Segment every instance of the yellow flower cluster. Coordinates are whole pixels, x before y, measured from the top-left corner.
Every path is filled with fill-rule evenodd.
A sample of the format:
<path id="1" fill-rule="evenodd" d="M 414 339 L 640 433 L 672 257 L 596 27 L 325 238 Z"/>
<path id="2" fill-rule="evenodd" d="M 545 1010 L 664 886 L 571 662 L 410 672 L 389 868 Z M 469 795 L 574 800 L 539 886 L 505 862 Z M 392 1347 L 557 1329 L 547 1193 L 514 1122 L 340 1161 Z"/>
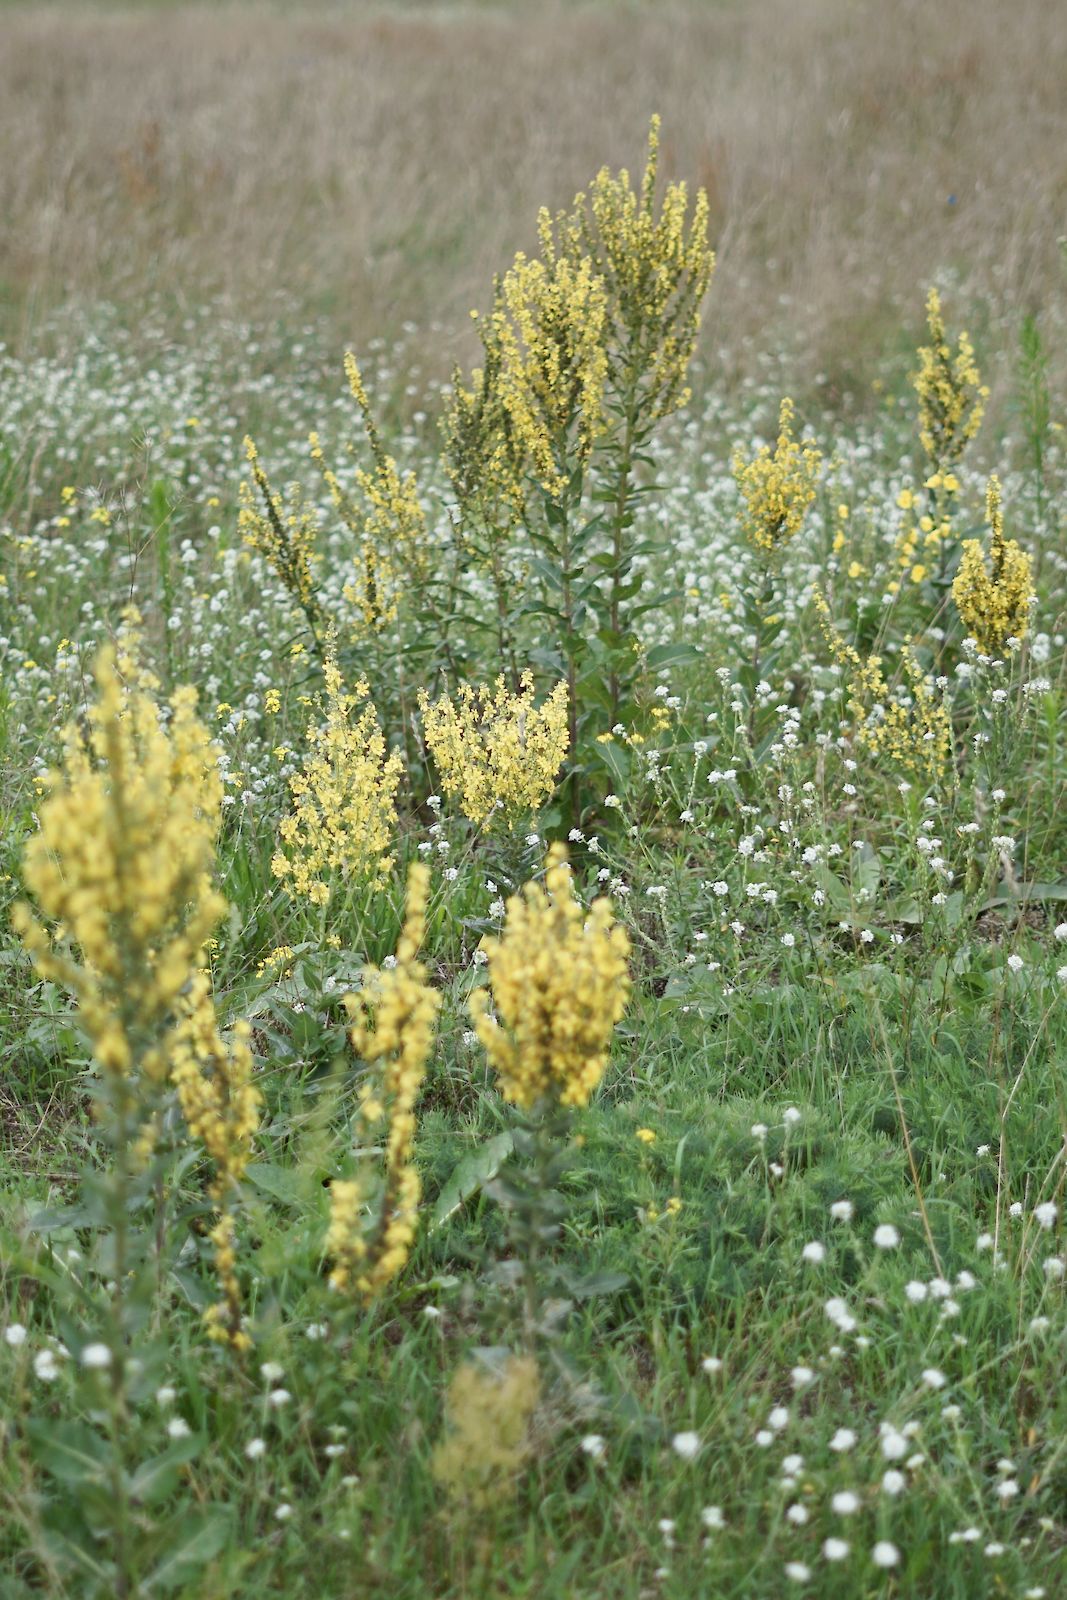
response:
<path id="1" fill-rule="evenodd" d="M 375 423 L 356 358 L 352 352 L 346 352 L 344 366 L 350 393 L 359 409 L 373 464 L 371 472 L 358 466 L 354 477 L 364 505 L 357 505 L 346 492 L 334 471 L 327 465 L 317 433 L 309 436 L 310 452 L 323 477 L 336 510 L 359 544 L 355 578 L 344 588 L 345 597 L 354 605 L 363 628 L 377 632 L 396 618 L 402 585 L 423 575 L 426 561 L 426 524 L 413 473 L 401 474 L 393 457 L 386 452 Z"/>
<path id="2" fill-rule="evenodd" d="M 952 592 L 962 623 L 983 653 L 991 655 L 1001 654 L 1010 638 L 1021 640 L 1026 633 L 1033 587 L 1031 558 L 1015 540 L 1004 540 L 999 479 L 993 475 L 987 485 L 987 518 L 991 531 L 990 569 L 987 565 L 980 540 L 963 541 L 961 564 L 952 585 Z"/>
<path id="3" fill-rule="evenodd" d="M 659 153 L 660 118 L 654 115 L 650 125 L 646 166 L 639 191 L 633 188 L 625 168 L 616 174 L 603 167 L 590 187 L 589 195 L 577 194 L 570 217 L 558 217 L 556 227 L 565 253 L 588 255 L 606 287 L 610 340 L 622 370 L 617 376 L 623 384 L 639 373 L 643 405 L 651 416 L 663 417 L 687 402 L 686 378 L 700 326 L 700 310 L 716 261 L 707 244 L 708 204 L 704 190 L 698 192 L 691 220 L 686 184 L 668 184 L 657 219 L 654 203 Z M 540 229 L 543 246 L 549 248 L 552 226 L 547 212 L 541 212 Z"/>
<path id="4" fill-rule="evenodd" d="M 240 506 L 238 524 L 246 544 L 263 554 L 280 580 L 313 624 L 321 611 L 315 595 L 312 567 L 318 524 L 314 510 L 305 504 L 300 486 L 294 483 L 288 489 L 289 503 L 273 490 L 260 462 L 256 445 L 250 437 L 246 437 L 243 444 L 255 488 L 245 480 L 239 487 Z"/>
<path id="5" fill-rule="evenodd" d="M 500 379 L 503 357 L 491 323 L 481 325 L 485 365 L 472 371 L 469 387 L 465 385 L 458 369 L 453 373 L 451 393 L 443 422 L 446 444 L 444 464 L 468 529 L 472 519 L 494 549 L 506 543 L 507 536 L 520 519 L 525 501 L 525 457 L 522 442 L 502 401 Z M 474 545 L 468 540 L 469 553 L 478 554 Z"/>
<path id="6" fill-rule="evenodd" d="M 344 689 L 337 661 L 329 656 L 324 665 L 326 723 L 308 729 L 309 748 L 300 772 L 289 778 L 294 807 L 280 825 L 282 847 L 272 859 L 272 872 L 315 905 L 325 906 L 331 897 L 330 875 L 339 873 L 344 880 L 367 879 L 377 884 L 394 863 L 388 852 L 396 822 L 395 795 L 404 764 L 398 752 L 388 753 L 366 681 L 360 680 L 351 694 Z"/>
<path id="7" fill-rule="evenodd" d="M 502 676 L 493 688 L 472 689 L 469 685 L 461 685 L 455 700 L 446 696 L 431 704 L 424 692 L 419 693 L 426 743 L 439 770 L 445 793 L 457 798 L 466 817 L 481 826 L 498 810 L 511 826 L 547 800 L 569 748 L 567 684 L 560 681 L 540 707 L 535 707 L 532 673 L 523 672 L 518 693 L 510 693 Z"/>
<path id="8" fill-rule="evenodd" d="M 531 1423 L 540 1397 L 540 1376 L 536 1361 L 531 1356 L 510 1357 L 499 1371 L 467 1362 L 457 1369 L 449 1386 L 446 1407 L 447 1435 L 434 1450 L 431 1469 L 436 1480 L 456 1499 L 475 1509 L 485 1509 L 514 1491 L 516 1477 L 532 1452 Z"/>
<path id="9" fill-rule="evenodd" d="M 942 512 L 936 517 L 927 512 L 919 515 L 915 523 L 906 523 L 895 543 L 896 559 L 902 577 L 887 584 L 887 591 L 896 595 L 905 579 L 914 585 L 923 582 L 930 574 L 929 561 L 936 556 L 952 537 L 952 524 Z M 929 477 L 924 486 L 930 492 L 935 509 L 940 504 L 942 495 L 950 497 L 959 492 L 959 481 L 952 472 L 935 472 Z M 900 509 L 910 512 L 917 509 L 915 493 L 908 488 L 898 493 L 897 504 Z"/>
<path id="10" fill-rule="evenodd" d="M 370 1231 L 365 1224 L 366 1186 L 361 1180 L 336 1180 L 331 1187 L 331 1219 L 325 1249 L 334 1262 L 330 1282 L 339 1289 L 353 1287 L 369 1299 L 397 1275 L 407 1260 L 414 1237 L 421 1187 L 413 1159 L 416 1104 L 432 1049 L 435 1020 L 440 1002 L 417 955 L 424 938 L 430 870 L 419 862 L 409 870 L 405 920 L 393 968 L 367 970 L 363 992 L 345 999 L 353 1020 L 351 1041 L 364 1060 L 379 1067 L 379 1076 L 363 1093 L 359 1119 L 368 1130 L 384 1119 L 388 1126 L 381 1196 Z"/>
<path id="11" fill-rule="evenodd" d="M 605 1071 L 613 1030 L 625 1010 L 630 986 L 628 967 L 629 940 L 624 928 L 615 922 L 610 899 L 595 899 L 588 915 L 575 896 L 564 846 L 551 846 L 543 888 L 534 882 L 508 901 L 502 936 L 483 939 L 495 1017 L 491 1012 L 488 991 L 476 989 L 468 1002 L 475 1029 L 500 1080 L 504 1097 L 526 1111 L 544 1100 L 564 1106 L 585 1106 Z"/>
<path id="12" fill-rule="evenodd" d="M 97 698 L 90 710 L 88 736 L 73 726 L 66 731 L 63 767 L 47 777 L 48 795 L 40 808 L 40 829 L 25 848 L 24 880 L 49 922 L 41 922 L 23 905 L 16 908 L 16 924 L 41 973 L 73 991 L 99 1067 L 115 1079 L 130 1079 L 127 1110 L 137 1110 L 135 1078 L 162 1085 L 169 1067 L 169 1036 L 179 995 L 199 962 L 201 948 L 225 910 L 225 902 L 210 882 L 222 795 L 216 750 L 195 712 L 195 691 L 181 688 L 172 698 L 166 724 L 154 696 L 155 680 L 137 665 L 136 617 L 132 616 L 118 649 L 102 649 L 94 668 Z"/>
<path id="13" fill-rule="evenodd" d="M 834 659 L 849 672 L 849 709 L 856 721 L 855 734 L 859 743 L 874 755 L 884 757 L 894 766 L 935 782 L 944 772 L 951 756 L 952 728 L 949 712 L 911 651 L 905 647 L 901 654 L 907 689 L 894 694 L 882 673 L 882 658 L 876 654 L 864 659 L 854 648 L 843 641 L 833 628 L 825 599 L 817 593 L 814 600 L 822 621 L 823 630 Z"/>
<path id="14" fill-rule="evenodd" d="M 597 442 L 615 437 L 614 418 L 619 417 L 628 465 L 636 434 L 686 401 L 685 380 L 700 326 L 700 308 L 715 264 L 707 243 L 707 197 L 701 190 L 691 211 L 685 184 L 669 184 L 657 215 L 655 199 L 659 144 L 659 117 L 650 126 L 647 166 L 639 190 L 632 188 L 628 172 L 601 170 L 588 192 L 576 195 L 571 213 L 539 214 L 540 260 L 520 254 L 498 287 L 491 315 L 478 321 L 485 357 L 467 384 L 455 372 L 445 425 L 446 463 L 468 535 L 471 521 L 491 543 L 490 560 L 522 517 L 532 481 L 553 499 L 560 499 Z"/>
<path id="15" fill-rule="evenodd" d="M 204 1313 L 209 1336 L 243 1351 L 251 1342 L 242 1325 L 240 1288 L 236 1270 L 235 1225 L 229 1201 L 248 1164 L 258 1124 L 261 1096 L 252 1083 L 253 1063 L 248 1022 L 237 1022 L 229 1044 L 221 1038 L 208 973 L 201 969 L 193 975 L 173 1037 L 170 1074 L 190 1134 L 201 1142 L 215 1169 L 208 1190 L 219 1209 L 210 1237 L 215 1249 L 216 1270 L 223 1299 Z"/>
<path id="16" fill-rule="evenodd" d="M 585 459 L 604 424 L 603 407 L 607 362 L 604 346 L 607 305 L 604 285 L 587 257 L 577 262 L 553 253 L 544 261 L 518 254 L 500 284 L 489 322 L 488 342 L 498 354 L 497 393 L 513 449 L 548 496 L 557 499 L 565 492 L 574 461 Z"/>
<path id="17" fill-rule="evenodd" d="M 919 398 L 920 439 L 924 450 L 936 469 L 944 470 L 959 460 L 967 444 L 978 432 L 984 413 L 984 403 L 990 391 L 982 384 L 969 335 L 961 330 L 954 353 L 948 341 L 938 291 L 932 287 L 927 296 L 926 313 L 931 344 L 919 348 L 919 371 L 911 378 Z"/>
<path id="18" fill-rule="evenodd" d="M 759 555 L 766 557 L 776 554 L 798 533 L 807 510 L 815 499 L 822 461 L 821 453 L 812 445 L 798 443 L 793 437 L 794 405 L 788 397 L 781 400 L 778 437 L 774 447 L 764 445 L 750 462 L 740 450 L 734 452 L 731 469 L 744 501 L 742 524 L 746 537 Z"/>

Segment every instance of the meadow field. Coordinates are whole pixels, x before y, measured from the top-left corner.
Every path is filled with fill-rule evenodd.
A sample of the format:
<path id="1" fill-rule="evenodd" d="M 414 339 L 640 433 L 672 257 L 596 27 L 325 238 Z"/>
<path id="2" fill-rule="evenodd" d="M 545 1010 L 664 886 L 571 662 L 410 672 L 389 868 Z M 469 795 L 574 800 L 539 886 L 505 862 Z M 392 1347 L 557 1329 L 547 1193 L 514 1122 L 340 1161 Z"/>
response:
<path id="1" fill-rule="evenodd" d="M 1067 826 L 1066 817 L 1067 30 L 1047 0 L 997 0 L 486 4 L 45 4 L 0 4 L 0 1595 L 580 1600 L 1063 1600 L 1067 1595 Z"/>

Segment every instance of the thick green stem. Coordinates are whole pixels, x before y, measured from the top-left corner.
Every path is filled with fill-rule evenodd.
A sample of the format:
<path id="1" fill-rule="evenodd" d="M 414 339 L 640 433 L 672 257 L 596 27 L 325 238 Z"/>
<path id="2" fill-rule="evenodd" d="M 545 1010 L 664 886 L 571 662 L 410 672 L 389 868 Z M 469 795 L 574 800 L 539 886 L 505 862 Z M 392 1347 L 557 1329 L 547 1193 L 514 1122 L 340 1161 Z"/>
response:
<path id="1" fill-rule="evenodd" d="M 521 1236 L 524 1300 L 524 1334 L 527 1348 L 534 1351 L 539 1338 L 544 1332 L 541 1315 L 542 1248 L 546 1231 L 552 1221 L 546 1201 L 551 1189 L 551 1174 L 556 1130 L 547 1117 L 542 1117 L 533 1133 L 532 1164 L 528 1172 L 529 1196 Z"/>
<path id="2" fill-rule="evenodd" d="M 579 819 L 579 775 L 577 765 L 578 729 L 577 682 L 577 656 L 573 598 L 571 534 L 572 506 L 571 482 L 569 476 L 559 501 L 560 523 L 559 542 L 562 577 L 562 609 L 564 624 L 564 647 L 566 659 L 566 677 L 568 693 L 568 754 L 571 768 L 569 784 L 570 827 L 577 827 Z"/>
<path id="3" fill-rule="evenodd" d="M 115 1575 L 115 1594 L 122 1600 L 134 1593 L 129 1532 L 129 1511 L 125 1467 L 125 1440 L 127 1435 L 125 1323 L 124 1308 L 128 1250 L 129 1130 L 130 1090 L 127 1081 L 119 1080 L 111 1085 L 115 1097 L 115 1139 L 114 1162 L 107 1189 L 114 1250 L 114 1284 L 110 1302 L 108 1412 L 110 1446 L 109 1471 L 112 1499 L 112 1528 Z"/>
<path id="4" fill-rule="evenodd" d="M 621 614 L 622 561 L 625 543 L 625 522 L 632 486 L 633 450 L 637 411 L 637 397 L 636 382 L 631 382 L 627 392 L 625 416 L 612 521 L 612 563 L 609 596 L 609 625 L 613 636 L 619 633 Z M 617 664 L 613 664 L 609 684 L 611 709 L 610 725 L 614 726 L 619 719 L 620 693 L 620 680 Z"/>

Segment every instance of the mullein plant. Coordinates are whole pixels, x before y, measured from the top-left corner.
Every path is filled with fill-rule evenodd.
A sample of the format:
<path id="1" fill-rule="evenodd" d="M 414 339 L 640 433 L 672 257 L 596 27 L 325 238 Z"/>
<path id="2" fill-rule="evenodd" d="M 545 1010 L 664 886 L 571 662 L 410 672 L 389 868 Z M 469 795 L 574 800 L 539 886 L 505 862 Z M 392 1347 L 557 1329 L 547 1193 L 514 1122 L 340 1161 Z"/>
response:
<path id="1" fill-rule="evenodd" d="M 380 704 L 386 706 L 390 725 L 406 743 L 411 716 L 405 667 L 408 659 L 431 655 L 440 632 L 426 519 L 413 471 L 402 472 L 384 446 L 356 357 L 350 350 L 343 361 L 350 396 L 357 408 L 369 463 L 363 466 L 356 445 L 349 441 L 346 451 L 354 467 L 354 492 L 349 492 L 327 462 L 318 434 L 309 435 L 310 453 L 323 478 L 336 515 L 349 532 L 353 545 L 353 573 L 342 592 L 350 609 L 345 621 L 350 648 L 341 654 L 344 661 L 350 654 L 360 662 L 361 676 L 369 677 Z M 423 606 L 422 626 L 404 630 L 405 620 Z"/>
<path id="2" fill-rule="evenodd" d="M 292 807 L 279 826 L 280 842 L 271 864 L 273 873 L 295 898 L 319 908 L 324 933 L 327 907 L 335 926 L 355 900 L 364 906 L 368 895 L 381 888 L 395 861 L 392 852 L 397 821 L 396 792 L 405 766 L 399 752 L 388 751 L 366 680 L 361 680 L 350 690 L 345 686 L 331 640 L 327 641 L 324 665 L 324 721 L 309 726 L 307 750 L 299 768 L 289 779 Z"/>
<path id="3" fill-rule="evenodd" d="M 652 121 L 645 175 L 636 191 L 627 172 L 602 172 L 567 214 L 539 216 L 540 260 L 520 256 L 497 286 L 493 312 L 479 320 L 485 359 L 467 383 L 457 372 L 446 422 L 446 464 L 457 498 L 457 522 L 467 549 L 481 554 L 497 595 L 497 629 L 501 658 L 514 668 L 517 636 L 534 616 L 551 623 L 560 643 L 551 651 L 538 644 L 537 659 L 567 682 L 572 821 L 580 808 L 578 768 L 602 765 L 595 734 L 634 714 L 633 689 L 644 667 L 681 659 L 680 648 L 661 647 L 655 662 L 643 663 L 634 624 L 641 609 L 666 601 L 646 595 L 633 572 L 635 559 L 651 547 L 634 536 L 641 475 L 656 425 L 687 399 L 686 381 L 714 259 L 707 245 L 707 201 L 701 192 L 691 213 L 684 184 L 671 184 L 656 210 L 659 120 Z M 518 605 L 513 598 L 516 574 L 523 580 Z"/>
<path id="4" fill-rule="evenodd" d="M 795 439 L 795 406 L 787 396 L 780 402 L 777 437 L 773 445 L 764 444 L 749 460 L 739 448 L 734 452 L 731 469 L 741 497 L 741 528 L 754 557 L 754 576 L 744 595 L 744 617 L 748 630 L 749 659 L 738 670 L 738 680 L 749 706 L 745 732 L 753 759 L 761 758 L 768 743 L 773 742 L 777 728 L 761 743 L 757 728 L 757 686 L 774 665 L 784 624 L 781 567 L 784 552 L 800 531 L 809 508 L 816 499 L 822 468 L 822 455 L 813 443 Z"/>
<path id="5" fill-rule="evenodd" d="M 491 321 L 492 337 L 502 355 L 499 376 L 500 403 L 519 447 L 529 491 L 523 502 L 523 523 L 532 565 L 541 576 L 541 596 L 536 613 L 559 644 L 545 653 L 545 664 L 566 681 L 568 706 L 568 755 L 573 761 L 578 745 L 578 679 L 584 647 L 584 622 L 592 592 L 590 522 L 583 515 L 584 474 L 594 443 L 604 424 L 606 298 L 603 284 L 587 256 L 575 261 L 553 253 L 546 262 L 518 256 L 500 283 Z M 577 804 L 577 788 L 571 787 L 572 812 Z"/>
<path id="6" fill-rule="evenodd" d="M 522 1279 L 524 1340 L 530 1349 L 553 1329 L 545 1310 L 544 1292 L 554 1273 L 545 1251 L 557 1239 L 566 1207 L 557 1187 L 570 1162 L 573 1115 L 587 1105 L 606 1071 L 614 1030 L 624 1013 L 630 991 L 628 934 L 615 919 L 609 898 L 597 898 L 587 912 L 576 896 L 564 846 L 556 844 L 549 849 L 543 884 L 532 882 L 508 901 L 502 934 L 482 939 L 489 984 L 473 991 L 468 1002 L 474 1028 L 505 1099 L 514 1107 L 514 1158 L 487 1190 L 508 1212 L 512 1246 Z"/>
<path id="7" fill-rule="evenodd" d="M 990 535 L 989 566 L 980 540 L 970 539 L 963 542 L 960 566 L 952 584 L 952 594 L 966 635 L 973 640 L 979 652 L 990 657 L 999 656 L 1018 648 L 1026 635 L 1033 596 L 1033 579 L 1031 558 L 1016 541 L 1005 539 L 999 478 L 993 474 L 987 484 L 986 512 Z"/>
<path id="8" fill-rule="evenodd" d="M 711 282 L 716 258 L 708 246 L 709 209 L 705 191 L 699 190 L 691 211 L 686 184 L 670 182 L 656 207 L 661 119 L 655 115 L 650 123 L 645 170 L 635 189 L 625 168 L 616 174 L 603 167 L 586 193 L 577 195 L 570 214 L 558 217 L 554 226 L 544 211 L 538 224 L 546 253 L 553 248 L 553 234 L 570 254 L 586 253 L 604 282 L 607 297 L 605 419 L 596 452 L 597 495 L 610 536 L 610 548 L 598 561 L 607 610 L 598 634 L 595 667 L 607 685 L 605 711 L 609 727 L 633 715 L 632 696 L 640 651 L 632 626 L 635 559 L 655 547 L 635 537 L 637 499 L 642 490 L 639 474 L 658 424 L 689 401 L 688 375 L 701 324 L 701 308 Z"/>
<path id="9" fill-rule="evenodd" d="M 909 646 L 901 650 L 901 670 L 894 683 L 885 679 L 882 655 L 863 656 L 836 632 L 825 596 L 816 591 L 815 605 L 832 659 L 847 675 L 849 712 L 852 719 L 852 735 L 857 745 L 898 771 L 927 785 L 935 785 L 946 775 L 952 761 L 952 725 L 950 713 L 938 685 L 922 667 Z"/>
<path id="10" fill-rule="evenodd" d="M 963 541 L 961 560 L 950 590 L 965 634 L 964 649 L 969 655 L 965 673 L 973 681 L 977 725 L 973 741 L 990 786 L 995 788 L 1012 762 L 1014 742 L 1023 725 L 1028 702 L 1022 674 L 1015 671 L 1030 624 L 1031 607 L 1036 603 L 1031 556 L 1013 539 L 1005 539 L 1000 482 L 994 474 L 987 482 L 986 517 L 990 533 L 988 562 L 981 540 L 970 539 Z"/>
<path id="11" fill-rule="evenodd" d="M 136 617 L 130 614 L 117 646 L 101 650 L 95 665 L 96 696 L 85 723 L 66 730 L 63 763 L 49 776 L 38 831 L 26 845 L 23 876 L 37 909 L 18 904 L 13 920 L 41 976 L 69 990 L 94 1063 L 88 1079 L 96 1141 L 105 1163 L 94 1162 L 83 1177 L 81 1212 L 94 1240 L 80 1275 L 52 1276 L 54 1289 L 77 1300 L 75 1353 L 88 1376 L 100 1375 L 94 1416 L 106 1418 L 106 1436 L 94 1427 L 79 1434 L 78 1471 L 67 1461 L 59 1480 L 75 1497 L 64 1516 L 68 1552 L 76 1547 L 85 1525 L 109 1530 L 108 1555 L 87 1531 L 93 1573 L 105 1559 L 111 1593 L 133 1594 L 141 1564 L 160 1542 L 135 1504 L 136 1488 L 126 1461 L 138 1448 L 132 1408 L 151 1376 L 147 1327 L 167 1270 L 170 1236 L 164 1212 L 168 1155 L 165 1138 L 174 1101 L 213 1165 L 208 1194 L 217 1218 L 211 1233 L 222 1296 L 205 1317 L 208 1334 L 240 1352 L 247 1347 L 236 1267 L 234 1203 L 259 1118 L 247 1030 L 238 1029 L 232 1044 L 221 1039 L 205 968 L 205 946 L 227 906 L 211 880 L 223 792 L 215 748 L 195 711 L 195 691 L 180 688 L 162 708 L 154 678 L 140 665 Z M 40 1433 L 41 1462 L 48 1469 L 53 1459 L 51 1426 Z M 84 1340 L 79 1330 L 96 1321 L 100 1335 Z"/>
<path id="12" fill-rule="evenodd" d="M 456 802 L 467 819 L 477 828 L 490 828 L 498 824 L 512 833 L 551 797 L 568 749 L 567 684 L 559 682 L 539 707 L 535 704 L 533 675 L 527 668 L 520 676 L 516 693 L 511 693 L 503 676 L 494 685 L 476 688 L 463 684 L 453 696 L 443 696 L 433 703 L 422 691 L 420 701 L 425 742 L 439 773 L 445 795 Z"/>
<path id="13" fill-rule="evenodd" d="M 264 557 L 304 616 L 307 627 L 316 649 L 320 649 L 326 620 L 314 580 L 315 544 L 320 529 L 314 508 L 306 503 L 303 490 L 298 483 L 289 485 L 286 496 L 274 490 L 263 466 L 255 442 L 247 435 L 243 443 L 251 481 L 244 480 L 239 487 L 240 506 L 238 524 L 245 543 Z"/>
<path id="14" fill-rule="evenodd" d="M 345 999 L 352 1020 L 351 1043 L 369 1070 L 360 1098 L 354 1130 L 361 1146 L 380 1144 L 383 1149 L 382 1169 L 371 1178 L 362 1159 L 354 1176 L 335 1178 L 330 1189 L 330 1220 L 324 1250 L 331 1264 L 330 1283 L 335 1290 L 369 1301 L 394 1279 L 406 1264 L 416 1233 L 421 1187 L 414 1159 L 415 1108 L 432 1050 L 440 1000 L 418 955 L 425 936 L 430 869 L 417 862 L 409 870 L 404 923 L 392 966 L 366 969 L 362 991 Z"/>
<path id="15" fill-rule="evenodd" d="M 221 1298 L 205 1311 L 205 1325 L 210 1337 L 242 1352 L 250 1349 L 252 1341 L 244 1325 L 241 1289 L 237 1271 L 236 1212 L 240 1198 L 240 1184 L 252 1154 L 262 1096 L 254 1084 L 250 1025 L 242 1019 L 235 1023 L 228 1040 L 221 1034 L 208 971 L 202 968 L 193 975 L 183 999 L 171 1047 L 170 1075 L 189 1134 L 201 1144 L 213 1167 L 207 1190 L 217 1212 L 209 1235 Z"/>
<path id="16" fill-rule="evenodd" d="M 653 118 L 642 182 L 603 170 L 567 213 L 539 216 L 539 256 L 520 254 L 495 285 L 492 309 L 476 319 L 484 358 L 468 379 L 456 372 L 444 421 L 446 471 L 455 497 L 452 562 L 434 561 L 426 518 L 412 474 L 402 474 L 383 446 L 355 357 L 346 355 L 345 371 L 368 447 L 371 464 L 357 466 L 352 490 L 328 463 L 318 434 L 310 435 L 310 451 L 338 517 L 353 539 L 355 574 L 345 589 L 350 633 L 390 729 L 406 740 L 411 720 L 401 663 L 412 651 L 421 656 L 424 682 L 443 669 L 458 677 L 453 638 L 492 631 L 498 660 L 516 693 L 527 661 L 566 683 L 571 821 L 576 822 L 585 799 L 579 780 L 586 769 L 604 774 L 606 757 L 596 735 L 640 713 L 635 691 L 647 670 L 693 658 L 693 646 L 667 642 L 644 654 L 638 635 L 638 617 L 674 597 L 647 593 L 634 564 L 655 547 L 635 532 L 654 431 L 689 398 L 687 378 L 715 260 L 708 246 L 708 204 L 702 190 L 691 205 L 685 184 L 671 183 L 658 201 L 659 118 Z M 314 580 L 319 519 L 298 486 L 274 492 L 251 439 L 245 441 L 251 479 L 242 486 L 240 523 L 246 542 L 263 554 L 301 611 L 322 659 L 330 625 Z M 474 613 L 463 598 L 462 574 L 473 563 L 487 575 L 495 598 L 491 618 Z M 396 674 L 396 705 L 383 703 L 387 670 Z M 415 623 L 399 648 L 405 612 Z"/>
<path id="17" fill-rule="evenodd" d="M 436 640 L 439 628 L 421 627 L 399 645 L 406 612 L 424 600 L 437 621 L 432 592 L 434 582 L 426 518 L 413 472 L 402 472 L 383 444 L 357 360 L 350 350 L 343 360 L 349 395 L 357 408 L 368 464 L 363 466 L 359 449 L 350 441 L 346 453 L 352 463 L 351 488 L 329 462 L 318 432 L 308 435 L 309 457 L 320 475 L 336 517 L 351 537 L 353 571 L 342 590 L 347 612 L 328 616 L 314 578 L 321 519 L 299 484 L 288 485 L 284 496 L 272 488 L 252 439 L 244 440 L 251 478 L 240 486 L 239 524 L 246 543 L 261 553 L 302 612 L 320 661 L 332 652 L 345 663 L 353 654 L 359 657 L 361 677 L 369 677 L 379 703 L 388 707 L 389 722 L 406 739 L 410 716 L 404 668 L 405 656 L 425 650 L 424 639 Z"/>
<path id="18" fill-rule="evenodd" d="M 604 420 L 606 301 L 604 286 L 587 256 L 574 260 L 552 253 L 546 262 L 520 253 L 496 286 L 492 311 L 484 320 L 476 316 L 486 356 L 467 386 L 457 372 L 445 425 L 449 445 L 448 472 L 454 488 L 464 496 L 457 506 L 457 523 L 465 546 L 481 552 L 496 593 L 498 644 L 514 663 L 517 634 L 534 610 L 560 642 L 544 663 L 568 684 L 568 755 L 577 745 L 577 686 L 583 610 L 587 608 L 587 525 L 581 517 L 585 467 Z M 528 594 L 532 574 L 537 574 L 543 593 L 539 599 Z M 509 534 L 522 532 L 519 551 L 509 548 Z M 502 515 L 502 526 L 487 525 L 495 511 Z"/>
<path id="19" fill-rule="evenodd" d="M 896 544 L 900 578 L 890 583 L 890 592 L 929 581 L 943 590 L 954 543 L 953 516 L 960 487 L 957 470 L 967 449 L 980 430 L 989 389 L 983 384 L 969 333 L 962 329 L 953 348 L 947 332 L 938 290 L 930 288 L 925 305 L 929 343 L 918 347 L 918 370 L 911 376 L 919 407 L 919 439 L 926 460 L 924 478 L 925 502 L 905 488 L 898 502 L 902 510 L 913 512 Z"/>

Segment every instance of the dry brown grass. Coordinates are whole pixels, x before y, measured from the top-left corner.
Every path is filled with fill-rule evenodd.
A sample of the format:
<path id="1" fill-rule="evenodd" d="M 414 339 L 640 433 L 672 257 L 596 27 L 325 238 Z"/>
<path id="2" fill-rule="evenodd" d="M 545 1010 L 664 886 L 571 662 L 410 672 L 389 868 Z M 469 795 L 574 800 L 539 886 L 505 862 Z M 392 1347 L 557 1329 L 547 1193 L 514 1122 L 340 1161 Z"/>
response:
<path id="1" fill-rule="evenodd" d="M 23 336 L 41 310 L 66 297 L 109 297 L 129 307 L 156 290 L 179 304 L 221 293 L 246 313 L 274 289 L 336 314 L 342 333 L 360 340 L 407 317 L 462 327 L 464 310 L 487 299 L 490 275 L 530 240 L 537 206 L 564 204 L 601 163 L 637 163 L 649 113 L 663 113 L 665 168 L 708 187 L 720 264 L 708 323 L 710 344 L 764 337 L 786 321 L 810 337 L 815 357 L 842 374 L 920 320 L 922 289 L 935 271 L 955 269 L 967 297 L 993 312 L 1060 303 L 1066 277 L 1057 236 L 1067 229 L 1067 25 L 1053 0 L 754 0 L 733 4 L 686 4 L 438 8 L 174 7 L 144 12 L 48 5 L 0 11 L 0 293 Z"/>

